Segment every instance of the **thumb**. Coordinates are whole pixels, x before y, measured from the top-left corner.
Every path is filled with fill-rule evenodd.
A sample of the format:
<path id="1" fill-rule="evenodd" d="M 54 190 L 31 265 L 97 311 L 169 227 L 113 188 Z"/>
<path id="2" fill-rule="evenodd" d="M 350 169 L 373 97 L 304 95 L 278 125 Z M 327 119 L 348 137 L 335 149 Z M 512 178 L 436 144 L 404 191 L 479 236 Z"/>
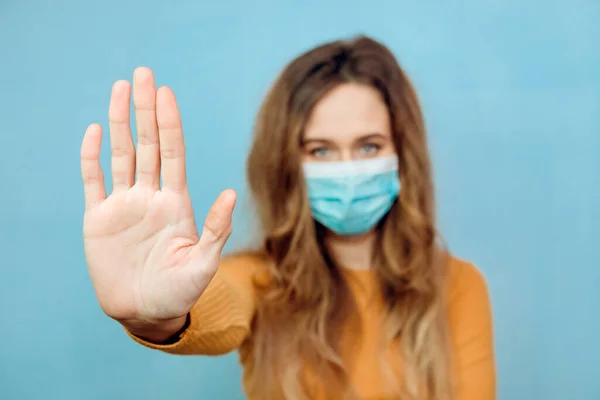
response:
<path id="1" fill-rule="evenodd" d="M 232 214 L 235 206 L 237 195 L 235 191 L 228 189 L 221 193 L 211 207 L 206 217 L 200 239 L 196 246 L 198 251 L 202 254 L 205 259 L 209 260 L 214 259 L 218 260 L 224 246 L 231 234 L 232 230 Z"/>

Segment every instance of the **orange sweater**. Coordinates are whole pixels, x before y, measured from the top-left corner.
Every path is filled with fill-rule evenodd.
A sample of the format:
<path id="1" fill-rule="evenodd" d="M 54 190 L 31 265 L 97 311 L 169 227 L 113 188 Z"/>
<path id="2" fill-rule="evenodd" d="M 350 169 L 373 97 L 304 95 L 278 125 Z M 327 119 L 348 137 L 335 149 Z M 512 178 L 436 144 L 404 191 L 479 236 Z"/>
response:
<path id="1" fill-rule="evenodd" d="M 256 299 L 252 283 L 253 276 L 265 269 L 257 259 L 246 256 L 238 256 L 222 259 L 219 271 L 190 313 L 190 324 L 177 342 L 165 345 L 152 344 L 130 334 L 133 339 L 145 346 L 174 354 L 211 355 L 225 354 L 241 347 L 251 331 L 251 322 L 255 311 Z M 457 400 L 494 400 L 496 395 L 495 370 L 493 346 L 491 308 L 484 278 L 472 264 L 453 258 L 450 267 L 450 325 L 458 388 Z M 350 352 L 353 356 L 349 368 L 351 381 L 362 399 L 389 399 L 393 397 L 386 388 L 383 373 L 379 370 L 377 340 L 381 327 L 379 318 L 383 309 L 381 299 L 377 294 L 377 283 L 371 270 L 346 270 L 352 283 L 351 288 L 358 305 L 359 317 L 363 325 L 361 347 Z"/>

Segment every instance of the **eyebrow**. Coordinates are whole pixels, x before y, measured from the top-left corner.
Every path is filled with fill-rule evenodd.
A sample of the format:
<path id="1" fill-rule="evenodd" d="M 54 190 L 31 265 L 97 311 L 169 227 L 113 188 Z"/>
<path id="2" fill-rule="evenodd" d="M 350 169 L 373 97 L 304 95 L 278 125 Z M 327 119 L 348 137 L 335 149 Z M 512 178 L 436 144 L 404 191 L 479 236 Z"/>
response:
<path id="1" fill-rule="evenodd" d="M 372 139 L 387 139 L 385 138 L 387 137 L 380 133 L 370 133 L 363 135 L 358 138 L 357 141 L 366 141 Z M 303 139 L 301 144 L 305 145 L 314 142 L 330 143 L 333 141 L 332 140 L 324 138 L 315 137 L 313 138 Z"/>
<path id="2" fill-rule="evenodd" d="M 360 137 L 358 140 L 362 141 L 366 141 L 370 139 L 384 139 L 388 138 L 384 135 L 380 133 L 371 133 Z"/>

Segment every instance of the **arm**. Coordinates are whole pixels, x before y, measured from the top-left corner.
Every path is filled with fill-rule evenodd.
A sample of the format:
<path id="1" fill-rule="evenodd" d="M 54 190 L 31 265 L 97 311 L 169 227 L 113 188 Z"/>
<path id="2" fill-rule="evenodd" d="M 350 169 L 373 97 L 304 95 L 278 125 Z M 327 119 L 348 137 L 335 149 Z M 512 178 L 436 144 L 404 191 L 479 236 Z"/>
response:
<path id="1" fill-rule="evenodd" d="M 457 400 L 496 400 L 496 377 L 493 344 L 493 332 L 492 315 L 489 295 L 484 277 L 473 265 L 455 259 L 451 268 L 452 286 L 450 293 L 450 318 L 452 341 L 454 352 L 456 373 L 455 373 L 458 392 Z"/>
<path id="2" fill-rule="evenodd" d="M 126 328 L 127 333 L 137 342 L 147 347 L 173 354 L 186 355 L 218 355 L 227 353 L 234 350 L 240 346 L 249 334 L 256 305 L 256 298 L 253 286 L 253 278 L 264 269 L 264 261 L 255 256 L 245 256 L 226 257 L 222 261 L 216 274 L 198 301 L 193 307 L 187 317 L 173 323 L 175 327 L 168 334 L 168 326 L 147 334 L 137 331 L 134 335 L 131 329 Z M 162 332 L 167 332 L 162 338 L 169 340 L 152 340 L 151 338 L 159 338 Z"/>

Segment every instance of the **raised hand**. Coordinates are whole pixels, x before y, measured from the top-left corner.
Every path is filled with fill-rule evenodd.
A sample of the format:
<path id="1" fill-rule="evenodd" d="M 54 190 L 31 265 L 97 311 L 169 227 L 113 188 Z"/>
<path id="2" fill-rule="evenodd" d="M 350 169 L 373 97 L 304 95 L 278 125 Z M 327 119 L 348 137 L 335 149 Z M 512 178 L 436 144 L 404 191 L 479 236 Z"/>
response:
<path id="1" fill-rule="evenodd" d="M 155 90 L 153 73 L 148 69 L 142 67 L 135 70 L 133 80 L 133 95 L 138 141 L 134 147 L 130 124 L 130 101 L 131 85 L 126 81 L 117 81 L 113 87 L 109 109 L 109 121 L 112 164 L 113 189 L 111 194 L 107 197 L 99 160 L 102 135 L 102 128 L 96 124 L 88 126 L 81 148 L 81 168 L 85 195 L 84 238 L 86 260 L 98 300 L 104 312 L 134 332 L 159 340 L 175 332 L 181 327 L 188 312 L 204 291 L 217 270 L 221 252 L 231 232 L 231 219 L 236 197 L 232 190 L 223 191 L 208 212 L 201 237 L 198 233 L 186 181 L 185 148 L 180 116 L 173 92 L 165 86 Z"/>

